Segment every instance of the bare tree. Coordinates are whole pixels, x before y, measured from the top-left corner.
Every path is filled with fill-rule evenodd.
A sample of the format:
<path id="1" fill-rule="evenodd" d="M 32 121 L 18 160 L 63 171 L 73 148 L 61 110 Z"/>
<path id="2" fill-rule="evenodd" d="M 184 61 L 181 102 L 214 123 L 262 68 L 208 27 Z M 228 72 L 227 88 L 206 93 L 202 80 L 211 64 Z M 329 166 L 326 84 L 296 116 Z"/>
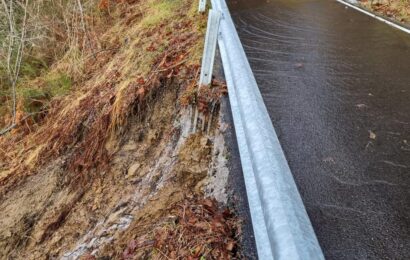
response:
<path id="1" fill-rule="evenodd" d="M 96 18 L 98 21 L 98 13 L 93 12 L 99 0 L 0 0 L 0 56 L 1 84 L 7 82 L 2 88 L 11 94 L 7 96 L 12 118 L 9 125 L 4 129 L 0 131 L 0 136 L 15 128 L 18 123 L 17 107 L 19 102 L 18 89 L 22 77 L 26 80 L 30 79 L 20 71 L 22 60 L 31 67 L 30 61 L 37 58 L 48 65 L 67 55 L 74 55 L 68 57 L 77 59 L 80 63 L 91 57 L 95 58 L 99 47 L 97 39 L 90 29 Z M 66 69 L 67 73 L 74 77 L 81 75 L 81 66 L 70 62 Z"/>
<path id="2" fill-rule="evenodd" d="M 7 133 L 15 127 L 17 123 L 16 115 L 17 105 L 17 92 L 16 88 L 20 73 L 21 64 L 24 52 L 26 40 L 27 11 L 28 0 L 25 0 L 23 4 L 19 3 L 18 8 L 21 8 L 23 13 L 23 18 L 21 23 L 16 23 L 15 1 L 11 0 L 7 1 L 5 0 L 1 0 L 3 8 L 7 18 L 8 28 L 8 32 L 7 36 L 8 40 L 8 49 L 7 53 L 6 66 L 8 78 L 10 82 L 11 89 L 12 95 L 12 120 L 9 126 L 4 129 L 0 130 L 0 135 Z"/>

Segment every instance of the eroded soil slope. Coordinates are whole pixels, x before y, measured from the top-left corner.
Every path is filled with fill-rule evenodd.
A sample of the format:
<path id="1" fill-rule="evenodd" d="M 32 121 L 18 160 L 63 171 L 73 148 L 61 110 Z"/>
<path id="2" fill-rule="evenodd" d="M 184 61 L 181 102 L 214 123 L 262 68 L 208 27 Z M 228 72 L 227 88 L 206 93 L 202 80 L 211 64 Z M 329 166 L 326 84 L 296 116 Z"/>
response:
<path id="1" fill-rule="evenodd" d="M 23 259 L 70 259 L 107 257 L 117 259 L 139 259 L 143 258 L 166 259 L 181 257 L 214 259 L 239 257 L 237 241 L 240 232 L 237 218 L 223 206 L 227 199 L 225 189 L 228 174 L 226 152 L 222 131 L 224 127 L 219 115 L 219 99 L 225 92 L 225 86 L 216 80 L 212 86 L 198 91 L 199 64 L 206 18 L 196 13 L 197 2 L 185 0 L 151 0 L 147 1 L 125 1 L 116 22 L 101 36 L 106 50 L 98 53 L 86 67 L 85 73 L 72 92 L 63 98 L 53 101 L 43 122 L 34 130 L 25 131 L 23 123 L 10 134 L 0 138 L 0 258 Z"/>

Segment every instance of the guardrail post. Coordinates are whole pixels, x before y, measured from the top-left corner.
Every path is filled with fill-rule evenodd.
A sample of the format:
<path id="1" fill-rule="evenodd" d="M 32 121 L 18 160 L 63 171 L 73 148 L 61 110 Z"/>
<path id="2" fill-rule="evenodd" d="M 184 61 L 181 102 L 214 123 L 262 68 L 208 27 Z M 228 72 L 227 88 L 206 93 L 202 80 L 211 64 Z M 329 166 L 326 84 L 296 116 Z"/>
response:
<path id="1" fill-rule="evenodd" d="M 209 12 L 207 28 L 205 39 L 204 50 L 203 54 L 201 70 L 199 82 L 199 89 L 203 86 L 207 86 L 211 84 L 212 79 L 212 75 L 215 57 L 217 42 L 218 38 L 219 28 L 221 17 L 221 11 L 216 11 L 211 9 Z M 204 121 L 203 115 L 199 114 L 198 107 L 195 107 L 195 111 L 193 123 L 193 132 L 196 132 L 199 117 L 201 119 L 203 125 Z M 202 1 L 199 2 L 205 2 L 206 5 L 206 0 Z M 203 127 L 200 128 L 203 130 Z"/>
<path id="2" fill-rule="evenodd" d="M 204 13 L 206 9 L 207 0 L 199 0 L 199 13 Z"/>
<path id="3" fill-rule="evenodd" d="M 215 56 L 218 36 L 220 20 L 221 20 L 221 11 L 210 10 L 209 13 L 205 42 L 201 71 L 199 83 L 199 87 L 210 84 L 212 79 L 212 75 Z"/>

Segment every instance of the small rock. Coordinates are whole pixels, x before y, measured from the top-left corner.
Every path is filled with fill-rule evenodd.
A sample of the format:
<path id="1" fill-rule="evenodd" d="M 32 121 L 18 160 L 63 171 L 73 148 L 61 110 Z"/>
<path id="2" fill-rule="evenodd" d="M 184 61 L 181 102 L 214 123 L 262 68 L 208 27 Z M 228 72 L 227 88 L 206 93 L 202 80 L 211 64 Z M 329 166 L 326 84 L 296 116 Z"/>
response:
<path id="1" fill-rule="evenodd" d="M 131 177 L 136 175 L 137 171 L 141 166 L 141 164 L 137 162 L 133 164 L 132 164 L 128 170 L 127 175 L 127 177 Z"/>
<path id="2" fill-rule="evenodd" d="M 123 149 L 126 151 L 132 151 L 137 149 L 138 147 L 136 143 L 134 142 L 129 142 L 131 143 L 126 143 L 128 144 L 124 145 Z"/>

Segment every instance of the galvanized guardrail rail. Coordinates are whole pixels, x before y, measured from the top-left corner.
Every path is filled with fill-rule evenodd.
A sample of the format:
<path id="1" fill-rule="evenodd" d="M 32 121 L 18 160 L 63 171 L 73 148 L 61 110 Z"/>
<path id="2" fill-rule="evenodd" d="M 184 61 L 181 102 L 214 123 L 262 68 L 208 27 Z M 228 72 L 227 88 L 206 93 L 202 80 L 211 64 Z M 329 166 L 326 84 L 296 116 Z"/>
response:
<path id="1" fill-rule="evenodd" d="M 213 57 L 217 40 L 223 64 L 225 76 L 227 83 L 234 123 L 246 188 L 259 259 L 277 259 L 292 260 L 325 259 L 322 252 L 302 201 L 280 144 L 264 103 L 226 4 L 225 0 L 211 0 L 213 9 L 209 16 L 208 27 L 203 60 L 203 69 L 200 80 L 200 85 L 205 85 L 209 83 L 213 62 Z M 199 11 L 205 12 L 205 0 L 200 0 Z"/>

